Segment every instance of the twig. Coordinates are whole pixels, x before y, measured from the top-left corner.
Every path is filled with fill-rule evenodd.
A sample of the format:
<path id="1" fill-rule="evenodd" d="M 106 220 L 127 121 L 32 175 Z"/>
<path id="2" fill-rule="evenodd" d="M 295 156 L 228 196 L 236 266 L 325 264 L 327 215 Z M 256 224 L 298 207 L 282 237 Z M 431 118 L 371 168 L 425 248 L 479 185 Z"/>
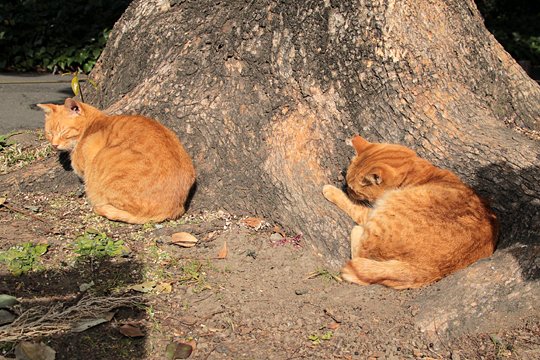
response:
<path id="1" fill-rule="evenodd" d="M 211 260 L 224 260 L 224 258 L 216 257 L 210 257 L 204 258 L 196 257 L 182 256 L 178 256 L 174 258 L 176 259 L 187 260 L 208 261 Z"/>
<path id="2" fill-rule="evenodd" d="M 206 360 L 210 357 L 210 356 L 216 349 L 215 345 L 206 356 L 205 359 Z"/>
<path id="3" fill-rule="evenodd" d="M 5 201 L 4 203 L 0 205 L 8 209 L 22 214 L 44 223 L 49 224 L 48 221 L 45 220 L 31 213 L 21 209 L 8 204 Z"/>

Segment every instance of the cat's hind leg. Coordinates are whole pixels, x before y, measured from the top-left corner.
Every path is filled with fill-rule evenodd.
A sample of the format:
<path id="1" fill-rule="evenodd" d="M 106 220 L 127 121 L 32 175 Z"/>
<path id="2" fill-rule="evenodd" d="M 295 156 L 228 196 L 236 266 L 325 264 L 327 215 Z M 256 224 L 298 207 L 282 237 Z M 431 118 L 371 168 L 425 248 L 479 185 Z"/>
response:
<path id="1" fill-rule="evenodd" d="M 379 284 L 398 289 L 417 288 L 428 284 L 439 279 L 439 277 L 417 268 L 403 261 L 395 260 L 380 261 L 358 257 L 352 259 L 345 265 L 341 271 L 341 275 L 344 280 L 362 285 L 375 284 Z"/>
<path id="2" fill-rule="evenodd" d="M 331 185 L 325 185 L 323 188 L 323 194 L 326 199 L 333 203 L 341 209 L 351 217 L 357 224 L 361 224 L 365 222 L 370 209 L 364 206 L 357 204 L 350 200 L 348 196 L 341 190 Z"/>
<path id="3" fill-rule="evenodd" d="M 123 210 L 117 208 L 112 205 L 108 204 L 102 204 L 93 206 L 94 212 L 111 220 L 124 222 L 134 224 L 143 224 L 152 221 L 159 222 L 165 219 L 152 219 L 148 217 L 135 215 Z"/>

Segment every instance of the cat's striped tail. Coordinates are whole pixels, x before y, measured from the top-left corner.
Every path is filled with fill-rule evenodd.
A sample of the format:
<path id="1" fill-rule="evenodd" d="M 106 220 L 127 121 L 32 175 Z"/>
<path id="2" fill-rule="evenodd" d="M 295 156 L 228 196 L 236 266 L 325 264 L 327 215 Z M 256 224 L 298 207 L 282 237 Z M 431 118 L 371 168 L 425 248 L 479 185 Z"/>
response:
<path id="1" fill-rule="evenodd" d="M 378 261 L 361 257 L 350 260 L 341 271 L 341 275 L 344 280 L 362 285 L 379 284 L 398 289 L 417 288 L 428 284 L 441 278 L 442 276 L 430 272 L 413 266 L 405 262 L 397 260 Z"/>

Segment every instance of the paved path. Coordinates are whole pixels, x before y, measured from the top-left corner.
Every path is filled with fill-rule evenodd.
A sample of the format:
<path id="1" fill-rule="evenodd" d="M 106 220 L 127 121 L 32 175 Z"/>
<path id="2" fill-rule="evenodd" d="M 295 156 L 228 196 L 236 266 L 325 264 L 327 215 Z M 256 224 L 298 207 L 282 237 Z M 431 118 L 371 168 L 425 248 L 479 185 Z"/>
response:
<path id="1" fill-rule="evenodd" d="M 44 117 L 42 111 L 34 104 L 41 103 L 63 103 L 66 97 L 73 96 L 70 86 L 71 76 L 64 76 L 47 74 L 5 73 L 0 73 L 0 135 L 5 134 L 16 129 L 29 129 L 42 128 Z"/>

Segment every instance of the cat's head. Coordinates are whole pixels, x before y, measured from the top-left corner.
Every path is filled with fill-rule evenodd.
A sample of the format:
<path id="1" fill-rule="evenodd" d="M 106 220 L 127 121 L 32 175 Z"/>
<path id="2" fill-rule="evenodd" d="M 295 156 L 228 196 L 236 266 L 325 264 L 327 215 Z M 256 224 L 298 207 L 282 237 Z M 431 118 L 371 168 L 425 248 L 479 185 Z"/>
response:
<path id="1" fill-rule="evenodd" d="M 376 200 L 387 190 L 399 188 L 403 183 L 407 177 L 414 161 L 417 157 L 415 152 L 403 146 L 390 144 L 371 143 L 359 136 L 355 136 L 352 140 L 352 145 L 356 151 L 356 155 L 352 160 L 347 172 L 346 180 L 347 182 L 347 191 L 350 197 L 359 201 L 366 201 L 370 202 Z"/>
<path id="2" fill-rule="evenodd" d="M 83 112 L 82 108 L 82 104 L 70 98 L 66 98 L 64 105 L 48 104 L 38 104 L 36 105 L 45 111 L 45 135 L 47 139 L 55 149 L 60 150 L 69 151 L 73 150 L 79 140 L 85 125 Z"/>

